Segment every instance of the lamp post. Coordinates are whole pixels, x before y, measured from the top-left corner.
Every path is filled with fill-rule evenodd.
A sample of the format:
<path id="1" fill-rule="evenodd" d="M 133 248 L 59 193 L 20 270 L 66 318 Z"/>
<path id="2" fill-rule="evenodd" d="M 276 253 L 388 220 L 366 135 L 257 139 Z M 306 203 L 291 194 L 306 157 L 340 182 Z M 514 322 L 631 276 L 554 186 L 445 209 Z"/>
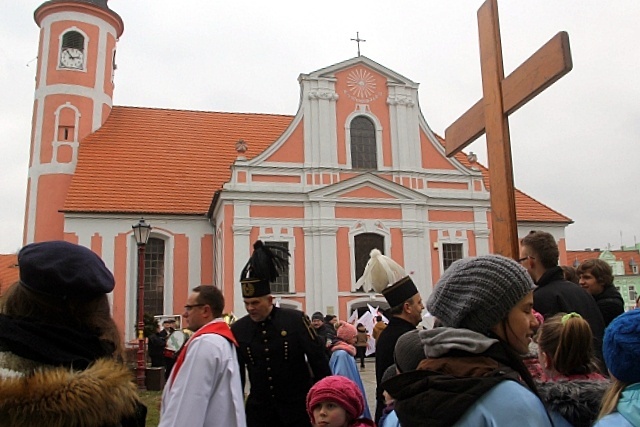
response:
<path id="1" fill-rule="evenodd" d="M 145 256 L 145 249 L 151 230 L 151 226 L 145 222 L 142 217 L 139 222 L 132 227 L 138 248 L 138 339 L 137 362 L 136 376 L 138 388 L 142 391 L 146 389 L 145 381 L 146 373 L 145 348 L 144 329 L 144 278 Z"/>

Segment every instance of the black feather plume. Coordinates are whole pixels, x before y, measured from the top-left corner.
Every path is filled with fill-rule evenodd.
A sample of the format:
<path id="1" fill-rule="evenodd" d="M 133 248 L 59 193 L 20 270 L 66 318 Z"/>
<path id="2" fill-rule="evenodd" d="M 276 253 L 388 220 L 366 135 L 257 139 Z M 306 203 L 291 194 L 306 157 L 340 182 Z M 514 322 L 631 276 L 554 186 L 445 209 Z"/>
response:
<path id="1" fill-rule="evenodd" d="M 264 244 L 261 240 L 257 240 L 253 245 L 254 251 L 249 260 L 242 271 L 240 281 L 252 278 L 257 278 L 261 280 L 266 280 L 270 282 L 274 281 L 280 274 L 288 269 L 290 252 L 285 247 L 275 244 Z"/>

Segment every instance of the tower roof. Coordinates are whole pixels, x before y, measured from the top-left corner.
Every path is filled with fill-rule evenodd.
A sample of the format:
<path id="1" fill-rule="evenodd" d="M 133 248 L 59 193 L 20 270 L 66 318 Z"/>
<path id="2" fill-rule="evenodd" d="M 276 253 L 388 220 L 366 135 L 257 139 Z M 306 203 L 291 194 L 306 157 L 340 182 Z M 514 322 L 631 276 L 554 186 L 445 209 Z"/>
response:
<path id="1" fill-rule="evenodd" d="M 99 7 L 105 9 L 110 10 L 107 4 L 108 0 L 50 0 L 44 3 L 54 3 L 67 2 L 71 2 L 88 3 Z"/>
<path id="2" fill-rule="evenodd" d="M 39 26 L 42 18 L 42 17 L 52 11 L 65 6 L 82 5 L 86 5 L 92 8 L 97 8 L 104 17 L 108 16 L 115 21 L 111 22 L 116 27 L 117 37 L 120 37 L 124 29 L 124 25 L 121 17 L 114 11 L 108 7 L 108 0 L 48 0 L 41 4 L 34 12 L 34 19 Z"/>

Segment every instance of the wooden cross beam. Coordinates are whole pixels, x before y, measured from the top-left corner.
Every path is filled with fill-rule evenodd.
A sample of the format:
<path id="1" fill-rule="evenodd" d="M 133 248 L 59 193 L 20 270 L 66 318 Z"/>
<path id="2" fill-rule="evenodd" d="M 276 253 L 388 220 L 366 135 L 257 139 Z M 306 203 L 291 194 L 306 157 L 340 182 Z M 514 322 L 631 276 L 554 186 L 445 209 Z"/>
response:
<path id="1" fill-rule="evenodd" d="M 479 101 L 445 130 L 445 150 L 448 157 L 453 156 L 486 132 L 488 159 L 490 174 L 490 191 L 492 220 L 491 224 L 494 253 L 517 259 L 519 255 L 512 162 L 508 120 L 508 116 L 571 70 L 572 66 L 568 35 L 566 32 L 560 32 L 529 58 L 505 79 L 503 66 L 497 0 L 486 0 L 478 11 L 478 18 L 483 94 L 483 98 Z"/>

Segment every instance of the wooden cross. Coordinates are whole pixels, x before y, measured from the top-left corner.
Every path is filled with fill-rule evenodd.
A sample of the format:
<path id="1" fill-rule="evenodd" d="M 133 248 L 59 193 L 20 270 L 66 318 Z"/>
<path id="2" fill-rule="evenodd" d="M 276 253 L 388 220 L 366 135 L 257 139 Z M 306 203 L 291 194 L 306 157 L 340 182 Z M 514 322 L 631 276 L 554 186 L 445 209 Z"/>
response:
<path id="1" fill-rule="evenodd" d="M 491 224 L 494 253 L 517 259 L 519 255 L 512 162 L 508 120 L 508 116 L 571 70 L 572 66 L 568 34 L 562 31 L 557 34 L 506 78 L 504 78 L 497 0 L 486 0 L 478 11 L 479 36 L 483 92 L 483 98 L 479 101 L 445 130 L 445 150 L 448 157 L 453 156 L 486 132 L 488 159 L 490 174 Z"/>
<path id="2" fill-rule="evenodd" d="M 357 55 L 358 57 L 361 56 L 360 53 L 360 42 L 366 42 L 366 40 L 362 39 L 359 38 L 359 32 L 357 32 L 357 35 L 355 39 L 353 38 L 349 40 L 354 41 L 358 42 L 357 43 Z"/>

